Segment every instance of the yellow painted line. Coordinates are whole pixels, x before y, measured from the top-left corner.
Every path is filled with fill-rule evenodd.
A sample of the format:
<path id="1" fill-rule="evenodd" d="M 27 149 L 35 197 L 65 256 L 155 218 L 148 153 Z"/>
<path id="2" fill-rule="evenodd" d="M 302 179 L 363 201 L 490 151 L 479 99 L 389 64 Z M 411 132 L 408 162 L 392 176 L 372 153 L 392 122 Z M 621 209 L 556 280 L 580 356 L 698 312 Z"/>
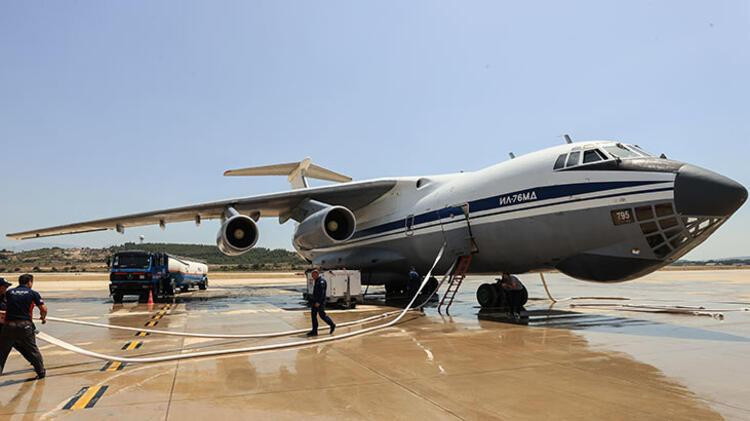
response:
<path id="1" fill-rule="evenodd" d="M 93 407 L 94 405 L 103 394 L 109 386 L 93 386 L 82 389 L 83 393 L 77 398 L 73 404 L 66 409 L 74 410 L 78 410 Z"/>
<path id="2" fill-rule="evenodd" d="M 141 347 L 143 343 L 144 342 L 138 341 L 131 341 L 127 343 L 120 349 L 124 350 L 128 350 L 126 351 L 137 349 Z"/>
<path id="3" fill-rule="evenodd" d="M 146 327 L 152 327 L 156 325 L 157 323 L 158 325 L 158 321 L 152 320 L 153 321 L 149 321 L 146 325 Z"/>
<path id="4" fill-rule="evenodd" d="M 151 319 L 154 320 L 160 320 L 162 317 L 163 316 L 158 314 L 156 315 Z"/>
<path id="5" fill-rule="evenodd" d="M 122 370 L 126 365 L 126 363 L 123 363 L 115 361 L 109 361 L 99 370 L 105 372 L 110 372 Z"/>
<path id="6" fill-rule="evenodd" d="M 137 332 L 135 336 L 140 337 L 144 337 L 149 335 L 149 333 L 148 332 L 140 331 L 141 332 Z"/>

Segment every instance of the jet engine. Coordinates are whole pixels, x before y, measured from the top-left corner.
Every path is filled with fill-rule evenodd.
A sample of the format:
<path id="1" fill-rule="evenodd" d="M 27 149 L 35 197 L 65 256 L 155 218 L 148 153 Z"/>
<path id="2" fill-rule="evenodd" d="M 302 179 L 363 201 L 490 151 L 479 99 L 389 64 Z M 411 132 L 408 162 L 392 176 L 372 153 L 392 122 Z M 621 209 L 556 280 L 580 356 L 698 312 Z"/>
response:
<path id="1" fill-rule="evenodd" d="M 236 214 L 226 220 L 222 225 L 217 235 L 217 246 L 222 253 L 229 256 L 238 256 L 250 250 L 257 242 L 259 235 L 257 225 L 253 219 L 244 215 Z"/>
<path id="2" fill-rule="evenodd" d="M 331 206 L 322 209 L 314 213 L 305 219 L 297 226 L 294 237 L 294 243 L 298 248 L 307 250 L 330 246 L 348 240 L 354 233 L 356 224 L 354 214 L 347 208 L 340 206 Z"/>

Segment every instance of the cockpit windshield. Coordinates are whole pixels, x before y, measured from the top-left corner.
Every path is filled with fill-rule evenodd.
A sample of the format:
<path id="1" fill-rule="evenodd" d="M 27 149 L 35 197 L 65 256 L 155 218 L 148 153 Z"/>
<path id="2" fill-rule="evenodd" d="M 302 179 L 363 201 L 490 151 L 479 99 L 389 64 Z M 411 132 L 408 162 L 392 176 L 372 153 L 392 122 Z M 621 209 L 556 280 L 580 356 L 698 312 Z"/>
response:
<path id="1" fill-rule="evenodd" d="M 644 156 L 649 157 L 656 156 L 643 150 L 640 146 L 636 145 L 627 145 L 629 148 L 643 155 Z"/>
<path id="2" fill-rule="evenodd" d="M 570 151 L 562 154 L 557 157 L 553 166 L 554 171 L 564 170 L 573 167 L 579 167 L 586 168 L 587 165 L 593 165 L 599 163 L 612 162 L 616 160 L 647 157 L 654 157 L 636 145 L 609 142 L 605 143 L 592 144 L 572 147 Z"/>
<path id="3" fill-rule="evenodd" d="M 603 149 L 611 155 L 616 158 L 637 158 L 641 156 L 639 154 L 629 149 L 623 145 L 619 143 L 609 146 L 603 146 Z"/>

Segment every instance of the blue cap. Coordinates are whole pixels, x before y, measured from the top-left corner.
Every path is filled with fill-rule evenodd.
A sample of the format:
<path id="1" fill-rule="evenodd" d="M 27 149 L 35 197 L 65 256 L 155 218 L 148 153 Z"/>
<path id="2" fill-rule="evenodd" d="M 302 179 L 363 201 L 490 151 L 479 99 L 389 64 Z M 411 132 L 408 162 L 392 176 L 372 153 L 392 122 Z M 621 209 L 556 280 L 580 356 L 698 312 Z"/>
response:
<path id="1" fill-rule="evenodd" d="M 5 278 L 1 277 L 0 278 L 0 287 L 3 286 L 12 286 L 12 284 L 8 282 Z"/>

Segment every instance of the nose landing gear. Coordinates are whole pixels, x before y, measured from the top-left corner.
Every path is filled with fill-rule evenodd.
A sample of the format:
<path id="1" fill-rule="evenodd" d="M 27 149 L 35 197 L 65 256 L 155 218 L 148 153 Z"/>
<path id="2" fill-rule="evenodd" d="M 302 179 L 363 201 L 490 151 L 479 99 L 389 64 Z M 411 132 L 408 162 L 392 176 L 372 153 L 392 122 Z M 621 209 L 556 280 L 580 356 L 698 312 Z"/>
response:
<path id="1" fill-rule="evenodd" d="M 524 306 L 528 300 L 528 291 L 516 276 L 504 274 L 502 278 L 497 278 L 496 283 L 483 283 L 477 290 L 477 301 L 483 309 L 490 308 L 507 308 L 512 310 Z"/>

